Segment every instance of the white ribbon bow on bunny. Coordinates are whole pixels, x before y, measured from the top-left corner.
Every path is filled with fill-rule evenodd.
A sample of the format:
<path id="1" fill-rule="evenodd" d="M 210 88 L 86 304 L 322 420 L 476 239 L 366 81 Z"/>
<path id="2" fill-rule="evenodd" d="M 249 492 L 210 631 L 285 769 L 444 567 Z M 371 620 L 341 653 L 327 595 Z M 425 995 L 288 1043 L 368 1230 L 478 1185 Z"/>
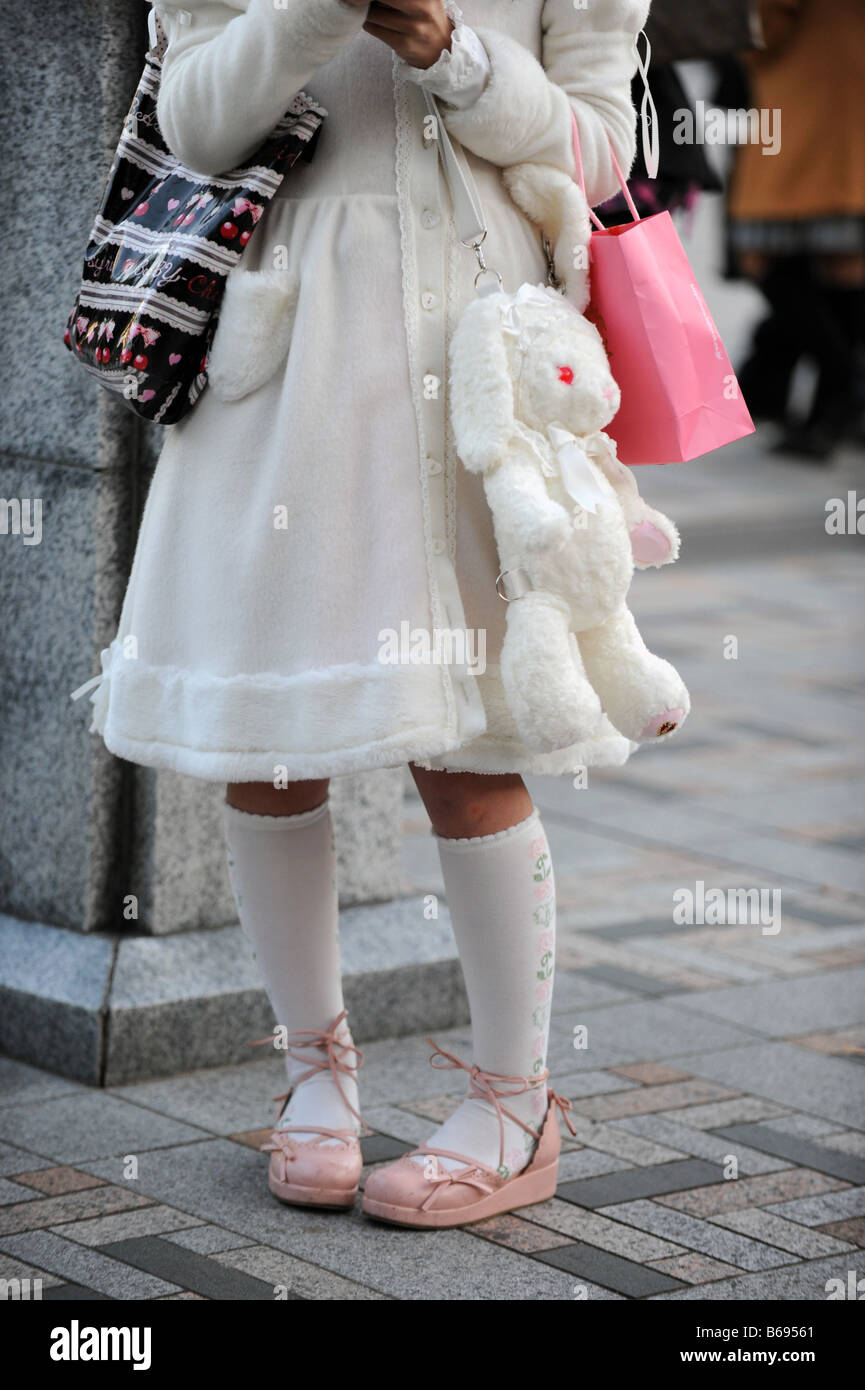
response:
<path id="1" fill-rule="evenodd" d="M 509 296 L 509 301 L 501 307 L 500 312 L 502 331 L 519 339 L 517 346 L 523 353 L 529 345 L 529 341 L 523 334 L 523 325 L 520 318 L 519 310 L 521 306 L 552 309 L 554 303 L 562 298 L 556 291 L 543 286 L 523 283 L 516 292 Z M 536 320 L 532 327 L 536 330 L 543 327 L 543 323 Z"/>
<path id="2" fill-rule="evenodd" d="M 589 460 L 603 452 L 612 452 L 612 442 L 601 430 L 580 438 L 558 424 L 549 424 L 546 433 L 552 450 L 541 447 L 546 440 L 517 419 L 514 430 L 534 452 L 546 477 L 558 476 L 568 494 L 579 507 L 595 514 L 598 507 L 609 503 L 610 497 L 599 484 Z"/>

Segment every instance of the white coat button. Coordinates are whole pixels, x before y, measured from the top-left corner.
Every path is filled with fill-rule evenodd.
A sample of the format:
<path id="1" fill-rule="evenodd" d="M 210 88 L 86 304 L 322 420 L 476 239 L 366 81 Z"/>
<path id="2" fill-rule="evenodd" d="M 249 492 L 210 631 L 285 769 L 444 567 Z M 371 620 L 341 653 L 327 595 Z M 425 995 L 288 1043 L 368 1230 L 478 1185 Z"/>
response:
<path id="1" fill-rule="evenodd" d="M 438 459 L 428 456 L 427 459 L 427 470 L 430 475 L 439 475 L 442 471 L 442 464 Z"/>
<path id="2" fill-rule="evenodd" d="M 426 291 L 421 294 L 421 304 L 424 309 L 429 311 L 437 307 L 439 301 L 437 296 L 432 291 Z"/>
<path id="3" fill-rule="evenodd" d="M 432 542 L 432 549 L 434 554 L 439 555 L 443 554 L 446 548 L 444 540 L 436 537 Z"/>
<path id="4" fill-rule="evenodd" d="M 436 227 L 440 221 L 440 216 L 434 209 L 423 209 L 421 216 L 421 222 L 424 228 L 429 229 Z"/>

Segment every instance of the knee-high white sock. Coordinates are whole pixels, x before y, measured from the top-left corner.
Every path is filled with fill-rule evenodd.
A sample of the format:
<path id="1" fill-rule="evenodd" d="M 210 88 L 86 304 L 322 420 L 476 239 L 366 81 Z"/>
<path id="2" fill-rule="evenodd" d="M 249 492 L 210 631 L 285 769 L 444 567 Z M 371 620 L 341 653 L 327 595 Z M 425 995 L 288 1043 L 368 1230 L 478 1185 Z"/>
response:
<path id="1" fill-rule="evenodd" d="M 329 1029 L 344 1007 L 341 985 L 335 848 L 328 800 L 313 810 L 289 816 L 254 815 L 224 804 L 229 873 L 242 929 L 252 945 L 277 1022 L 289 1032 Z M 320 1070 L 298 1083 L 313 1061 L 323 1059 L 322 1050 L 288 1041 L 297 1058 L 286 1057 L 289 1086 L 295 1085 L 294 1095 L 280 1119 L 280 1126 L 309 1123 L 334 1128 L 358 1130 L 357 1122 L 342 1097 L 331 1072 Z M 339 1083 L 353 1109 L 359 1109 L 355 1076 L 340 1074 Z M 350 1046 L 351 1035 L 344 1020 L 337 1036 Z M 295 1135 L 299 1141 L 314 1137 L 312 1130 Z"/>
<path id="2" fill-rule="evenodd" d="M 528 818 L 502 832 L 477 838 L 451 839 L 436 836 L 445 883 L 446 898 L 461 959 L 471 1011 L 474 1063 L 483 1070 L 509 1077 L 535 1077 L 545 1070 L 551 1004 L 555 940 L 555 886 L 549 845 L 536 807 Z M 479 1098 L 467 1098 L 455 1113 L 431 1135 L 429 1143 L 476 1159 L 495 1169 L 499 1166 L 500 1127 L 492 1102 Z M 531 1136 L 505 1116 L 504 1177 L 518 1171 L 529 1162 L 535 1143 Z M 547 1109 L 546 1087 L 541 1085 L 522 1094 L 502 1097 L 502 1104 L 538 1132 Z M 440 1160 L 447 1169 L 459 1166 L 455 1160 Z"/>

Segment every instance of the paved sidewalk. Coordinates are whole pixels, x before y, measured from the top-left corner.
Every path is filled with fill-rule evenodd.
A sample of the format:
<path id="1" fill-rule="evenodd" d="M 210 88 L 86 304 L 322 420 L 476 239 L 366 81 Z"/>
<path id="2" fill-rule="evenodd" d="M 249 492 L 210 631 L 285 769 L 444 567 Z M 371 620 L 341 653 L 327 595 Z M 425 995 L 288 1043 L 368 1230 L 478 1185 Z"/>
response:
<path id="1" fill-rule="evenodd" d="M 542 778 L 531 784 L 552 842 L 560 904 L 560 949 L 550 1056 L 555 1087 L 571 1099 L 579 1137 L 566 1139 L 556 1200 L 459 1231 L 420 1234 L 374 1225 L 358 1214 L 327 1215 L 282 1207 L 266 1192 L 265 1157 L 256 1151 L 283 1075 L 274 1059 L 99 1092 L 13 1062 L 0 1063 L 0 1278 L 41 1277 L 44 1299 L 272 1299 L 276 1288 L 302 1299 L 826 1299 L 826 1280 L 865 1274 L 865 886 L 863 882 L 861 540 L 825 534 L 824 499 L 858 486 L 863 461 L 852 451 L 828 471 L 767 461 L 752 440 L 695 468 L 653 470 L 643 489 L 681 521 L 686 538 L 680 565 L 637 577 L 632 604 L 649 643 L 678 663 L 693 692 L 692 718 L 664 749 L 646 748 L 620 771 L 590 772 L 588 788 Z M 460 1076 L 431 1071 L 422 1037 L 368 1045 L 362 1092 L 372 1134 L 364 1141 L 368 1165 L 387 1161 L 422 1139 L 459 1098 Z M 425 815 L 408 792 L 404 865 L 405 893 L 441 895 L 442 885 Z M 764 889 L 762 919 L 725 896 L 733 922 L 676 921 L 675 902 L 713 890 Z M 470 1055 L 467 1027 L 436 1036 L 441 1044 Z"/>

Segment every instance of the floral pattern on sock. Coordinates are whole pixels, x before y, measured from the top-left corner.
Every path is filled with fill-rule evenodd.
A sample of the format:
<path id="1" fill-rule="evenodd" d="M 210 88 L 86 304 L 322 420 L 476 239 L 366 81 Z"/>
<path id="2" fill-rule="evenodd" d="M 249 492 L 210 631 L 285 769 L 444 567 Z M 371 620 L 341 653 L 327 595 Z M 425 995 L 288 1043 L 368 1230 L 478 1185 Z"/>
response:
<path id="1" fill-rule="evenodd" d="M 541 835 L 532 840 L 529 847 L 533 878 L 533 894 L 536 904 L 531 915 L 537 932 L 536 993 L 537 1002 L 531 1016 L 536 1031 L 532 1044 L 531 1072 L 540 1078 L 546 1066 L 554 969 L 555 931 L 555 889 L 550 850 L 545 836 Z M 535 1146 L 535 1136 L 525 1131 L 521 1131 L 522 1150 L 515 1145 L 504 1154 L 504 1161 L 497 1171 L 506 1179 L 527 1166 Z M 547 1111 L 546 1083 L 539 1079 L 529 1101 L 536 1133 L 540 1129 Z"/>

